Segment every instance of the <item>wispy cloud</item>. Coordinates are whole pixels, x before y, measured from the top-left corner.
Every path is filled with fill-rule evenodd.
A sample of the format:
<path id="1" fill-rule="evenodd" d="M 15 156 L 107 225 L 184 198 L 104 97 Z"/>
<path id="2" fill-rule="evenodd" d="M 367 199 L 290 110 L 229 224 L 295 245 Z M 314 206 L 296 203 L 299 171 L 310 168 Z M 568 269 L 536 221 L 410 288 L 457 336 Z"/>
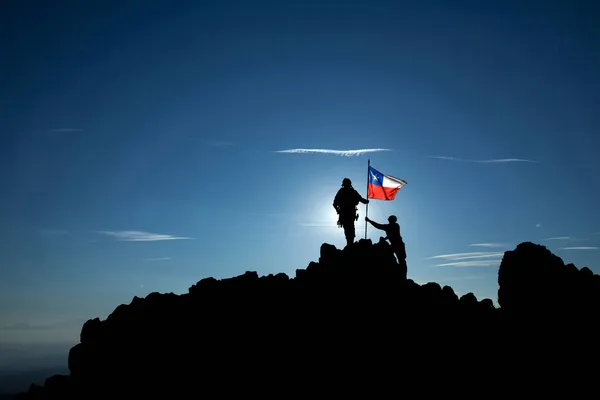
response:
<path id="1" fill-rule="evenodd" d="M 471 159 L 463 159 L 454 157 L 442 156 L 428 156 L 431 158 L 461 162 L 478 163 L 512 163 L 517 162 L 534 163 L 538 163 L 538 161 L 531 160 L 527 159 L 513 158 L 489 159 L 475 160 Z"/>
<path id="2" fill-rule="evenodd" d="M 485 278 L 487 278 L 487 275 L 470 275 L 468 276 L 461 276 L 443 277 L 438 279 L 438 281 L 454 281 L 473 280 L 477 280 Z"/>
<path id="3" fill-rule="evenodd" d="M 565 247 L 559 248 L 562 250 L 596 250 L 599 248 L 595 246 L 574 246 L 572 247 Z"/>
<path id="4" fill-rule="evenodd" d="M 172 260 L 172 258 L 170 257 L 157 257 L 155 258 L 147 258 L 146 261 L 163 261 Z"/>
<path id="5" fill-rule="evenodd" d="M 113 237 L 120 241 L 147 242 L 161 241 L 172 240 L 178 240 L 193 239 L 188 237 L 175 236 L 166 234 L 162 234 L 152 233 L 140 231 L 97 231 L 99 233 Z"/>
<path id="6" fill-rule="evenodd" d="M 487 247 L 491 248 L 496 247 L 506 247 L 506 245 L 502 243 L 499 243 L 492 242 L 488 243 L 479 243 L 471 244 L 468 246 L 475 247 Z"/>
<path id="7" fill-rule="evenodd" d="M 433 256 L 427 259 L 436 259 L 457 260 L 463 260 L 468 259 L 483 258 L 500 257 L 505 254 L 502 252 L 468 252 L 464 253 L 459 253 L 445 254 Z"/>
<path id="8" fill-rule="evenodd" d="M 505 254 L 502 252 L 468 252 L 464 253 L 456 253 L 437 255 L 427 259 L 442 259 L 449 262 L 446 262 L 435 265 L 441 267 L 449 266 L 456 267 L 482 267 L 497 266 L 501 263 L 501 259 L 496 259 L 501 257 Z M 495 258 L 491 260 L 490 258 Z M 467 260 L 469 261 L 462 261 Z"/>
<path id="9" fill-rule="evenodd" d="M 348 150 L 321 149 L 306 149 L 299 148 L 295 149 L 278 150 L 275 152 L 282 153 L 305 154 L 328 154 L 347 157 L 358 156 L 363 154 L 376 152 L 391 151 L 391 149 L 375 148 Z"/>
<path id="10" fill-rule="evenodd" d="M 466 267 L 483 267 L 498 266 L 502 260 L 478 260 L 474 261 L 461 261 L 453 262 L 438 264 L 435 266 L 443 266 Z"/>
<path id="11" fill-rule="evenodd" d="M 576 242 L 588 242 L 593 241 L 593 237 L 591 236 L 585 237 L 563 236 L 557 236 L 555 237 L 550 237 L 542 239 L 540 240 L 544 241 L 548 241 L 548 242 L 552 241 L 557 242 L 555 241 Z"/>

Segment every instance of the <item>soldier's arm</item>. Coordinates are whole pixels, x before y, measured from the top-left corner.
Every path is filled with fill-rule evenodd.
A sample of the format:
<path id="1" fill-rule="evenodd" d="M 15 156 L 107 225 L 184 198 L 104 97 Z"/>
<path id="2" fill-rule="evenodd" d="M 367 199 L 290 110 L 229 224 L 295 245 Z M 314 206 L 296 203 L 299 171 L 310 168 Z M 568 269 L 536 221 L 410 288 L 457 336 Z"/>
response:
<path id="1" fill-rule="evenodd" d="M 376 228 L 385 231 L 387 227 L 387 225 L 381 224 L 378 223 L 369 219 L 368 221 Z"/>
<path id="2" fill-rule="evenodd" d="M 369 200 L 364 198 L 355 190 L 355 194 L 359 201 L 360 202 L 364 204 L 368 204 L 369 202 Z"/>

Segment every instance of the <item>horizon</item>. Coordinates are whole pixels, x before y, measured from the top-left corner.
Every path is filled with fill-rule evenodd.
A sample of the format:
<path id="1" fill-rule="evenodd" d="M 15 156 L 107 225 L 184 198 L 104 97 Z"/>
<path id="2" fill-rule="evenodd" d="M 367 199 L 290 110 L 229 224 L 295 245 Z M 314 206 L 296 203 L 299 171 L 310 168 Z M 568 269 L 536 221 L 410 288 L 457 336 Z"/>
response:
<path id="1" fill-rule="evenodd" d="M 0 94 L 0 177 L 4 190 L 0 282 L 0 359 L 8 347 L 77 342 L 83 321 L 97 317 L 104 319 L 119 305 L 152 292 L 183 293 L 204 277 L 226 278 L 256 270 L 260 276 L 282 272 L 290 276 L 319 258 L 319 247 L 326 242 L 342 249 L 346 243 L 331 202 L 346 176 L 361 195 L 367 197 L 367 165 L 407 182 L 392 201 L 369 200 L 368 217 L 383 224 L 391 213 L 397 216 L 406 246 L 409 279 L 451 286 L 459 296 L 469 292 L 497 303 L 497 273 L 503 253 L 526 241 L 543 245 L 567 262 L 600 274 L 600 167 L 595 160 L 600 147 L 598 105 L 600 58 L 597 21 L 600 7 L 586 2 L 549 2 L 538 8 L 513 1 L 478 4 L 433 1 L 399 5 L 366 1 L 347 4 L 245 2 L 186 4 L 176 8 L 166 2 L 143 3 L 131 1 L 112 6 L 32 7 L 11 2 L 0 16 L 5 34 L 0 39 L 10 56 L 0 66 L 5 88 Z M 355 241 L 364 238 L 365 206 L 360 204 Z M 369 225 L 367 237 L 376 243 L 384 233 Z"/>

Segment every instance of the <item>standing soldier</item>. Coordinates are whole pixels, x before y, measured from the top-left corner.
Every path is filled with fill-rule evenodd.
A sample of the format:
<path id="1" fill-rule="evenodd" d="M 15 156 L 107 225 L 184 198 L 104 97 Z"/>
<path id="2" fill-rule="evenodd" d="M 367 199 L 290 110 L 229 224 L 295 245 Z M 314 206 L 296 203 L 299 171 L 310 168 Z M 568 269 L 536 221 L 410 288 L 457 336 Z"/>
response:
<path id="1" fill-rule="evenodd" d="M 338 215 L 338 226 L 343 227 L 347 243 L 348 246 L 354 243 L 355 233 L 355 222 L 358 218 L 357 210 L 357 206 L 359 203 L 368 204 L 369 200 L 362 197 L 352 186 L 351 180 L 348 178 L 343 178 L 342 186 L 338 191 L 333 201 L 333 205 Z"/>

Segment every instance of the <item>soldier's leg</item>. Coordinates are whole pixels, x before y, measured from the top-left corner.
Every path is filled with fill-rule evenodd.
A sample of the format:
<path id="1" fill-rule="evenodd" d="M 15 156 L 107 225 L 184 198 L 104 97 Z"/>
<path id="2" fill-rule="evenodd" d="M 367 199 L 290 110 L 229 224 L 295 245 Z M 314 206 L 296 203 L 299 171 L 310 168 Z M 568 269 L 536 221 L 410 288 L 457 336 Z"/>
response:
<path id="1" fill-rule="evenodd" d="M 405 278 L 407 277 L 407 272 L 406 255 L 404 251 L 399 249 L 394 252 L 398 261 L 399 266 Z"/>
<path id="2" fill-rule="evenodd" d="M 353 218 L 352 220 L 348 219 L 349 220 L 344 221 L 344 230 L 347 243 L 347 245 L 350 245 L 354 243 L 355 233 L 355 229 L 354 222 Z"/>
<path id="3" fill-rule="evenodd" d="M 349 232 L 347 237 L 347 241 L 349 244 L 353 244 L 354 243 L 355 235 L 355 229 L 354 220 L 350 221 L 349 222 Z"/>

